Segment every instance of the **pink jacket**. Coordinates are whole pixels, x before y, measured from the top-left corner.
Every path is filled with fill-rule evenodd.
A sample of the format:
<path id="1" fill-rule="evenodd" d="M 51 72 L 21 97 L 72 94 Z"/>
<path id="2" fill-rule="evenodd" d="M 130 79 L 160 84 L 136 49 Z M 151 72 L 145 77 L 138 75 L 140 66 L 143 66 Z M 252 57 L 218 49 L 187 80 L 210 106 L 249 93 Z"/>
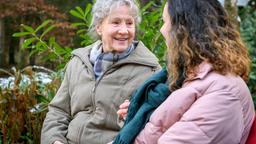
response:
<path id="1" fill-rule="evenodd" d="M 199 67 L 200 69 L 196 78 L 191 81 L 185 81 L 182 88 L 175 91 L 154 111 L 145 127 L 140 133 L 135 140 L 135 144 L 211 144 L 244 144 L 248 136 L 254 117 L 254 105 L 248 88 L 244 81 L 240 77 L 232 75 L 227 75 L 225 76 L 212 71 L 211 65 L 203 62 Z"/>

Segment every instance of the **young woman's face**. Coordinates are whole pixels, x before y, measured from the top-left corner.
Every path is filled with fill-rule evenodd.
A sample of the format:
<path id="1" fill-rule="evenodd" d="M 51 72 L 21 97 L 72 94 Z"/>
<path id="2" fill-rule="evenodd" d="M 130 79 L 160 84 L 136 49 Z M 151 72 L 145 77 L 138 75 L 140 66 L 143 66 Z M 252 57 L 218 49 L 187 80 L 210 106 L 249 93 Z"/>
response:
<path id="1" fill-rule="evenodd" d="M 166 3 L 164 8 L 162 17 L 163 19 L 163 24 L 160 30 L 162 34 L 165 39 L 165 40 L 167 47 L 170 47 L 171 42 L 170 41 L 170 35 L 171 23 L 170 16 L 168 12 L 168 4 Z"/>
<path id="2" fill-rule="evenodd" d="M 96 27 L 97 32 L 101 37 L 102 42 L 103 46 L 103 51 L 106 52 L 115 52 L 120 53 L 126 50 L 130 44 L 131 44 L 135 37 L 135 21 L 128 6 L 122 6 L 114 9 L 112 11 L 103 21 L 103 22 Z"/>

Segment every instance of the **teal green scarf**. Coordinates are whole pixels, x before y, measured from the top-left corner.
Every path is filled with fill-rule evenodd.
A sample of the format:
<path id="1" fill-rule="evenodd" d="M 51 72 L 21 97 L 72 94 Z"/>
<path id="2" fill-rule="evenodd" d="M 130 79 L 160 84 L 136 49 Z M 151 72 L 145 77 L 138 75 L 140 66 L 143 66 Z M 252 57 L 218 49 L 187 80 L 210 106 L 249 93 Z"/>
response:
<path id="1" fill-rule="evenodd" d="M 113 144 L 131 144 L 139 133 L 145 126 L 149 119 L 151 115 L 154 111 L 171 93 L 167 84 L 168 75 L 166 69 L 162 69 L 162 70 L 158 72 L 153 75 L 148 79 L 136 90 L 131 99 L 131 101 L 128 109 L 128 113 L 123 127 L 113 142 Z M 179 80 L 176 83 L 177 88 L 181 87 L 182 84 L 185 78 L 182 75 L 183 75 L 181 70 L 181 76 Z"/>

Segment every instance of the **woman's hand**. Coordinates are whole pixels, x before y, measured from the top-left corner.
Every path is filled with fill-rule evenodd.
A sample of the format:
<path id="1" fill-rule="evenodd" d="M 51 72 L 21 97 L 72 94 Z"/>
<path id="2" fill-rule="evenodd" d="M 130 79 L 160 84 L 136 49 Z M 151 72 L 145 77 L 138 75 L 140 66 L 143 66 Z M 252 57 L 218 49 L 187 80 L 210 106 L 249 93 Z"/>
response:
<path id="1" fill-rule="evenodd" d="M 119 111 L 118 109 L 117 113 L 121 118 L 125 119 L 126 118 L 128 109 L 130 102 L 129 100 L 125 100 L 124 103 L 122 103 L 119 107 Z"/>
<path id="2" fill-rule="evenodd" d="M 55 141 L 54 144 L 65 144 L 59 141 Z"/>

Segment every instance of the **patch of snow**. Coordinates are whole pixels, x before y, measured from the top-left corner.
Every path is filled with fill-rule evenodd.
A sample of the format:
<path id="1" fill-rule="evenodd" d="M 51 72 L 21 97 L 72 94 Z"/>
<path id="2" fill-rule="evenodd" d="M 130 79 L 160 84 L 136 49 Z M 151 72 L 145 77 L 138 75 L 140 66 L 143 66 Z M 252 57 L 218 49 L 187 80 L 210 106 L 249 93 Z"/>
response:
<path id="1" fill-rule="evenodd" d="M 33 76 L 35 81 L 39 82 L 43 84 L 47 84 L 51 82 L 52 82 L 51 76 L 46 73 L 42 72 L 35 72 Z M 14 84 L 15 78 L 11 76 L 11 77 L 4 78 L 0 78 L 0 88 L 4 89 L 5 88 L 13 88 Z M 31 84 L 31 82 L 28 76 L 26 75 L 22 75 L 22 79 L 20 83 L 20 86 L 24 86 L 24 85 L 26 86 L 30 84 Z"/>

